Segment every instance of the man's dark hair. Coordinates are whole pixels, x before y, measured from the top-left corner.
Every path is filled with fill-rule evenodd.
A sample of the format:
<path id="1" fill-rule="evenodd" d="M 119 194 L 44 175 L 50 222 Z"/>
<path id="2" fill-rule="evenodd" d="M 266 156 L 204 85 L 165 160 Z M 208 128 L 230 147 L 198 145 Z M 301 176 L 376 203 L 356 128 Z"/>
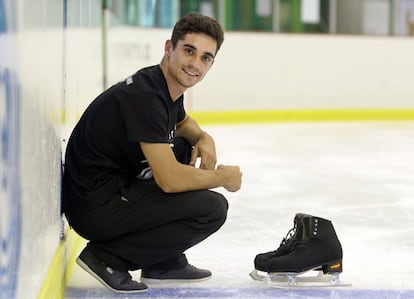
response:
<path id="1" fill-rule="evenodd" d="M 217 41 L 217 47 L 216 54 L 221 46 L 224 40 L 224 34 L 221 25 L 215 20 L 207 16 L 192 12 L 185 16 L 180 19 L 175 25 L 173 30 L 171 40 L 174 49 L 176 46 L 178 41 L 184 39 L 187 33 L 202 33 L 207 35 L 211 37 Z"/>

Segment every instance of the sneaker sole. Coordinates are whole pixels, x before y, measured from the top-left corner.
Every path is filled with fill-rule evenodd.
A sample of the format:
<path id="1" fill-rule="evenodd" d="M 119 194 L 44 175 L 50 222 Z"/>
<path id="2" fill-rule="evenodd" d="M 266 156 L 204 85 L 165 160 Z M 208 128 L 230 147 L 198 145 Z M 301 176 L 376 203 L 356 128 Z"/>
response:
<path id="1" fill-rule="evenodd" d="M 196 279 L 158 279 L 141 277 L 141 282 L 148 283 L 146 284 L 151 284 L 178 283 L 189 283 L 202 282 L 211 279 L 212 276 Z"/>
<path id="2" fill-rule="evenodd" d="M 77 258 L 76 261 L 77 264 L 83 269 L 91 275 L 106 287 L 114 292 L 119 293 L 124 293 L 122 294 L 129 293 L 142 293 L 147 291 L 149 289 L 148 288 L 140 290 L 121 290 L 115 289 L 110 286 L 91 269 L 90 269 L 88 265 L 83 262 L 80 258 Z"/>

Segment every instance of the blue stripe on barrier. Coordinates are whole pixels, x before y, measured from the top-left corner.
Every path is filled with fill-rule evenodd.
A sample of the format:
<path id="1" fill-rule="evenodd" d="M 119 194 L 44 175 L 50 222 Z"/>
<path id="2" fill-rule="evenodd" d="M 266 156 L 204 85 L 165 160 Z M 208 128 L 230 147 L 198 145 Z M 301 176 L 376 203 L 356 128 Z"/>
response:
<path id="1" fill-rule="evenodd" d="M 5 93 L 0 95 L 0 108 L 4 109 L 4 115 L 0 115 L 0 199 L 2 203 L 0 206 L 0 217 L 2 220 L 0 224 L 0 299 L 11 299 L 15 298 L 17 290 L 19 265 L 21 245 L 21 230 L 22 222 L 21 215 L 20 170 L 20 91 L 16 72 L 8 68 L 1 68 L 2 62 L 0 58 L 0 92 Z M 0 54 L 7 53 L 4 56 L 8 57 L 6 45 L 13 49 L 13 45 L 5 43 L 0 48 Z"/>

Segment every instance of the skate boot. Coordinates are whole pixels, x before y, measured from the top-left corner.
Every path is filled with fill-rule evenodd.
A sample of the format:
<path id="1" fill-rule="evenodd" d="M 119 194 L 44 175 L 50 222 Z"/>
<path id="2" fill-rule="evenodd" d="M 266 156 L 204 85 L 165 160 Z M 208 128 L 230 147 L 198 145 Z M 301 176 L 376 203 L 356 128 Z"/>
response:
<path id="1" fill-rule="evenodd" d="M 285 238 L 284 237 L 279 246 L 276 250 L 263 253 L 256 255 L 254 262 L 255 269 L 261 271 L 267 272 L 267 264 L 270 259 L 288 254 L 289 253 L 294 250 L 297 243 L 302 237 L 302 223 L 301 218 L 303 214 L 297 214 L 294 219 L 294 228 L 290 229 Z"/>
<path id="2" fill-rule="evenodd" d="M 343 254 L 341 245 L 332 224 L 329 220 L 305 214 L 299 214 L 295 215 L 296 232 L 290 240 L 288 248 L 282 252 L 286 254 L 280 254 L 269 259 L 264 267 L 262 264 L 251 276 L 256 279 L 266 280 L 276 286 L 284 287 L 295 286 L 342 286 L 349 285 L 339 281 L 339 275 L 342 271 L 342 258 Z M 307 276 L 302 274 L 311 270 L 317 270 L 317 276 Z M 259 276 L 257 270 L 260 270 L 268 273 L 268 277 Z"/>

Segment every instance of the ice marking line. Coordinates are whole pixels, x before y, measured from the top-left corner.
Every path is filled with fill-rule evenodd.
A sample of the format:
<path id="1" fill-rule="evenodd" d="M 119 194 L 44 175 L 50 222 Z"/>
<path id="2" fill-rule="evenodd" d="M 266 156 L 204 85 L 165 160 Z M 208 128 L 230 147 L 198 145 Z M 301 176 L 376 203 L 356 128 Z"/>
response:
<path id="1" fill-rule="evenodd" d="M 395 298 L 405 299 L 414 298 L 414 290 L 353 290 L 325 289 L 299 290 L 270 288 L 180 288 L 151 288 L 145 293 L 128 294 L 128 298 L 199 298 L 271 298 L 277 299 L 294 298 L 332 298 L 339 299 L 343 298 L 362 299 Z M 86 298 L 125 298 L 125 294 L 120 294 L 114 293 L 104 288 L 80 288 L 68 287 L 65 293 L 65 299 Z"/>

